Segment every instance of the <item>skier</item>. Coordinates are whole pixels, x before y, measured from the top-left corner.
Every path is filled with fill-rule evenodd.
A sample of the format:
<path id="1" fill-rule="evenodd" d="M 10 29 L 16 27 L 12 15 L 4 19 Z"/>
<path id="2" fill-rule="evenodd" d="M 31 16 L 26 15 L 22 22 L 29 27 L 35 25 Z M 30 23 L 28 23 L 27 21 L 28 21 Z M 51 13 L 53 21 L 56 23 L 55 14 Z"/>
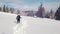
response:
<path id="1" fill-rule="evenodd" d="M 21 19 L 20 15 L 17 15 L 16 20 L 17 18 L 17 23 L 20 23 L 20 19 Z"/>

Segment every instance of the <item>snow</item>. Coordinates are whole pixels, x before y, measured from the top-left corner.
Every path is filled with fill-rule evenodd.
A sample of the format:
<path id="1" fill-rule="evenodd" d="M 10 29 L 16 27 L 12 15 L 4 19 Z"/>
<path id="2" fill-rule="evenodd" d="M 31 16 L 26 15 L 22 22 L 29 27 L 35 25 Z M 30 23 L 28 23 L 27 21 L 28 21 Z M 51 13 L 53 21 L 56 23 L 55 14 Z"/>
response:
<path id="1" fill-rule="evenodd" d="M 13 34 L 13 27 L 16 25 L 15 20 L 15 16 L 17 16 L 13 14 L 0 12 L 0 34 Z"/>
<path id="2" fill-rule="evenodd" d="M 14 28 L 15 31 L 14 34 L 60 34 L 60 21 L 50 19 L 44 18 L 40 18 L 28 17 L 25 16 L 21 18 L 24 18 L 22 19 L 22 23 L 21 23 L 17 25 L 15 26 L 17 26 L 15 30 Z"/>
<path id="3" fill-rule="evenodd" d="M 16 24 L 16 15 L 14 14 L 6 13 L 0 12 L 0 34 L 60 34 L 60 21 L 59 21 L 52 19 L 43 18 L 31 17 L 25 16 L 21 16 L 22 18 L 21 17 L 21 22 L 18 24 Z"/>

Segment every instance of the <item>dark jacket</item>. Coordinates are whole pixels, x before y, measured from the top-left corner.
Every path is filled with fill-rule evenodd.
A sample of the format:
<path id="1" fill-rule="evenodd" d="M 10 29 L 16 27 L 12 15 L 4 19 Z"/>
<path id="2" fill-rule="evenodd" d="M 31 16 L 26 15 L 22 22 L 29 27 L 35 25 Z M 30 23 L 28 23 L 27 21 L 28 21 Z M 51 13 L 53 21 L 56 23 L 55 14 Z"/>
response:
<path id="1" fill-rule="evenodd" d="M 21 17 L 20 16 L 19 14 L 16 18 L 18 20 L 19 18 L 19 21 Z"/>

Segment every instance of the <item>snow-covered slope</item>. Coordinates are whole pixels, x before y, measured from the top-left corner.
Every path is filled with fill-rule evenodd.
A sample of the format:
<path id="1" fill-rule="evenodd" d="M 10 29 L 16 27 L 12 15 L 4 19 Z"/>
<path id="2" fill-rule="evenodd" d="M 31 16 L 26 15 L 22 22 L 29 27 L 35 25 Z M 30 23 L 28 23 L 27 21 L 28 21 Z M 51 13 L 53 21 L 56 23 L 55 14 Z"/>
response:
<path id="1" fill-rule="evenodd" d="M 21 20 L 22 22 L 21 23 L 16 25 L 14 28 L 14 34 L 60 34 L 60 21 L 58 21 L 50 19 L 44 18 L 40 18 L 28 17 L 24 16 L 24 18 L 23 16 Z"/>
<path id="2" fill-rule="evenodd" d="M 6 13 L 0 12 L 0 34 L 60 34 L 60 21 L 53 20 L 45 18 L 37 18 L 33 17 L 21 16 L 22 18 L 21 19 L 21 23 L 17 24 L 16 23 L 16 15 L 14 14 Z"/>
<path id="3" fill-rule="evenodd" d="M 15 20 L 16 15 L 13 14 L 0 12 L 0 34 L 13 34 L 13 27 L 17 24 L 15 23 L 16 19 Z"/>

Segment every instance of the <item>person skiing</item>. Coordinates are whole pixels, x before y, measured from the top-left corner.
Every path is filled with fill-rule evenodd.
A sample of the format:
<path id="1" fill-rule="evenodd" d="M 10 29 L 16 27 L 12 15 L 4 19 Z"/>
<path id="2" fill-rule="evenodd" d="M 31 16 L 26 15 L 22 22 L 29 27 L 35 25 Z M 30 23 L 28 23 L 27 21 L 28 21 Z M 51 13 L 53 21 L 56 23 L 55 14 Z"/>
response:
<path id="1" fill-rule="evenodd" d="M 20 23 L 20 19 L 21 19 L 20 15 L 17 15 L 16 20 L 17 18 L 17 23 Z"/>

